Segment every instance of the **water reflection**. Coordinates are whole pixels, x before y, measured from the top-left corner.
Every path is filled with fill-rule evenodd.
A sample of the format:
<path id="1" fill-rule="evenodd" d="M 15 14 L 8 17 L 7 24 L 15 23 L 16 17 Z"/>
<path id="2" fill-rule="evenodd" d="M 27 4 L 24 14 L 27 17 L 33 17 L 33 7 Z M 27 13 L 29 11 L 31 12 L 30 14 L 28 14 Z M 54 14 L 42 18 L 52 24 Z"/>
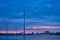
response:
<path id="1" fill-rule="evenodd" d="M 26 40 L 60 40 L 60 36 L 54 35 L 26 35 Z M 24 40 L 23 37 L 23 35 L 19 35 L 13 36 L 12 35 L 8 36 L 4 36 L 0 35 L 0 40 Z"/>

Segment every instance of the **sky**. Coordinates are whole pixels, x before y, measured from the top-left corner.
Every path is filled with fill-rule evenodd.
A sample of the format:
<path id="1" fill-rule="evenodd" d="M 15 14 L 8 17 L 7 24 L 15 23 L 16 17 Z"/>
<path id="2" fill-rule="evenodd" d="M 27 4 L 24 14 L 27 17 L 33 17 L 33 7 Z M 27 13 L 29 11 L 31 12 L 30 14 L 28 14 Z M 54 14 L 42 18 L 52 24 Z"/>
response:
<path id="1" fill-rule="evenodd" d="M 60 0 L 0 0 L 0 30 L 6 30 L 6 27 L 9 29 L 7 30 L 16 30 L 16 26 L 17 26 L 17 30 L 23 30 L 24 25 L 23 27 L 24 22 L 23 19 L 24 21 L 23 16 L 25 10 L 25 15 L 26 13 L 25 17 L 26 21 L 25 20 L 26 26 L 25 24 L 27 32 L 28 30 L 32 30 L 35 31 L 36 29 L 37 32 L 48 31 L 53 31 L 51 32 L 55 31 L 53 32 L 58 31 L 60 31 Z M 6 25 L 7 25 L 7 26 L 6 26 Z"/>

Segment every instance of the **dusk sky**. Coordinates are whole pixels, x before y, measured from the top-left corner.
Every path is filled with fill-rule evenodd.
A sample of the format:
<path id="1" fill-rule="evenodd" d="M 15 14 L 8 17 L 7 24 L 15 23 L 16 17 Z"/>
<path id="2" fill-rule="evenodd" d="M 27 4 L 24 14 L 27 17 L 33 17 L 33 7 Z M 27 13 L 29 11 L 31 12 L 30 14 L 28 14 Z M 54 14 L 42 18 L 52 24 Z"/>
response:
<path id="1" fill-rule="evenodd" d="M 7 26 L 9 31 L 10 30 L 16 30 L 16 26 L 17 26 L 17 30 L 23 30 L 23 23 L 24 23 L 23 19 L 24 21 L 23 16 L 24 8 L 25 10 L 26 16 L 25 14 L 26 18 L 26 22 L 25 20 L 26 26 L 25 24 L 27 32 L 29 29 L 30 33 L 32 31 L 30 30 L 38 32 L 47 31 L 55 32 L 56 30 L 56 32 L 59 31 L 60 31 L 60 0 L 0 0 L 0 30 L 6 30 L 6 24 L 9 24 Z"/>

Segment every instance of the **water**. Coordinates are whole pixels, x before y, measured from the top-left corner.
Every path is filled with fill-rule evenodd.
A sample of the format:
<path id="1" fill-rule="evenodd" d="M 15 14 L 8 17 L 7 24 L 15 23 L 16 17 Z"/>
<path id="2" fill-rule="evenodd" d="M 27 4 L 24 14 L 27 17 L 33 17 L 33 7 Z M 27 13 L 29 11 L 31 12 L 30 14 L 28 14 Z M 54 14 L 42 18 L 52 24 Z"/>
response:
<path id="1" fill-rule="evenodd" d="M 26 37 L 26 40 L 60 40 L 60 36 L 56 35 L 26 35 L 25 39 Z M 0 35 L 0 40 L 24 40 L 23 36 L 21 35 L 10 35 L 8 36 L 4 35 Z"/>

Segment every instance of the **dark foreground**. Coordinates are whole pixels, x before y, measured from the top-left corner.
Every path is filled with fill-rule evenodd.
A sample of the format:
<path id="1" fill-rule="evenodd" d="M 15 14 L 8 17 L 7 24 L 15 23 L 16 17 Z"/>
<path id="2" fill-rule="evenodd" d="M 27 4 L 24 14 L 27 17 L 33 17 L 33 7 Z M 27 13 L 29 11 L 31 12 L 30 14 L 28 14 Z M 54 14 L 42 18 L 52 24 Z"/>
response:
<path id="1" fill-rule="evenodd" d="M 60 40 L 60 36 L 56 35 L 50 35 L 47 34 L 43 35 L 26 35 L 25 38 L 27 40 Z M 0 35 L 0 40 L 24 40 L 24 36 L 22 35 Z"/>

